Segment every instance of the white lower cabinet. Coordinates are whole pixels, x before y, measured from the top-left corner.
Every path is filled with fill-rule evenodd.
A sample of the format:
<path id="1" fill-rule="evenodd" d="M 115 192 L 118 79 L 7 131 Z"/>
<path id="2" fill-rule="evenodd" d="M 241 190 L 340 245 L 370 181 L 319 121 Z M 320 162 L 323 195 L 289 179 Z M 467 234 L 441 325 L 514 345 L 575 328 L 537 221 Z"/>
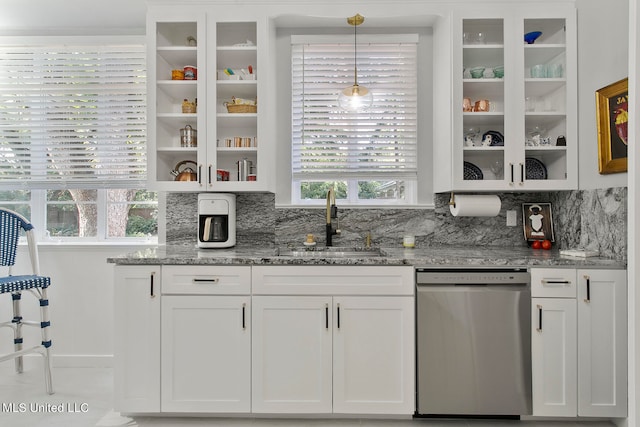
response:
<path id="1" fill-rule="evenodd" d="M 162 339 L 161 352 L 162 356 L 161 385 L 162 394 L 161 405 L 163 412 L 250 412 L 250 352 L 250 296 L 180 295 L 171 295 L 162 297 Z"/>
<path id="2" fill-rule="evenodd" d="M 412 297 L 334 297 L 333 360 L 333 412 L 345 414 L 410 414 L 414 412 L 414 321 L 414 301 Z"/>
<path id="3" fill-rule="evenodd" d="M 220 413 L 329 414 L 414 414 L 414 291 L 412 267 L 278 266 L 119 266 L 115 268 L 116 321 L 115 326 L 115 410 L 124 413 Z M 297 289 L 306 295 L 284 295 Z"/>
<path id="4" fill-rule="evenodd" d="M 163 266 L 161 317 L 161 412 L 250 413 L 251 367 L 251 327 L 250 267 L 208 266 Z"/>
<path id="5" fill-rule="evenodd" d="M 332 391 L 331 376 L 332 365 L 331 297 L 313 296 L 253 296 L 253 412 L 264 413 L 331 413 L 332 401 Z"/>
<path id="6" fill-rule="evenodd" d="M 627 289 L 626 270 L 568 269 L 553 269 L 531 269 L 532 283 L 532 354 L 533 416 L 627 417 Z"/>
<path id="7" fill-rule="evenodd" d="M 556 416 L 577 416 L 577 371 L 576 367 L 577 353 L 577 330 L 576 299 L 547 298 L 532 298 L 532 381 L 533 415 Z"/>
<path id="8" fill-rule="evenodd" d="M 125 413 L 155 413 L 160 411 L 160 288 L 161 270 L 160 266 L 125 266 L 117 265 L 114 272 L 115 329 L 114 340 L 114 411 Z"/>
<path id="9" fill-rule="evenodd" d="M 352 414 L 413 414 L 415 405 L 414 352 L 414 310 L 412 273 L 402 267 L 274 267 L 254 267 L 253 280 L 253 372 L 252 407 L 254 413 L 329 413 Z M 410 277 L 406 284 L 395 289 L 399 295 L 367 296 L 366 280 L 371 280 L 371 289 L 380 290 L 374 278 L 377 270 L 382 278 L 395 275 L 398 282 Z M 326 283 L 335 293 L 342 283 L 348 289 L 357 288 L 364 295 L 315 295 L 326 291 L 321 282 L 328 277 L 332 279 Z M 296 281 L 307 295 L 254 295 L 260 293 L 292 291 Z M 357 274 L 359 268 L 363 276 Z"/>

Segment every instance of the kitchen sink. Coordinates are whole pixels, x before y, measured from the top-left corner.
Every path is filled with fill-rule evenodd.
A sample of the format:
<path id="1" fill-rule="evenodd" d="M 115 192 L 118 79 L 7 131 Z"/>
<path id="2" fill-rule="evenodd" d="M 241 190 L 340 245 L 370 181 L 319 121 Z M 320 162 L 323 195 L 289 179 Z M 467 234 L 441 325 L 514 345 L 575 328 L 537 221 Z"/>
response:
<path id="1" fill-rule="evenodd" d="M 380 257 L 385 255 L 378 249 L 372 249 L 341 247 L 321 247 L 310 249 L 302 248 L 278 248 L 277 252 L 277 256 L 287 257 L 308 258 L 359 258 Z"/>

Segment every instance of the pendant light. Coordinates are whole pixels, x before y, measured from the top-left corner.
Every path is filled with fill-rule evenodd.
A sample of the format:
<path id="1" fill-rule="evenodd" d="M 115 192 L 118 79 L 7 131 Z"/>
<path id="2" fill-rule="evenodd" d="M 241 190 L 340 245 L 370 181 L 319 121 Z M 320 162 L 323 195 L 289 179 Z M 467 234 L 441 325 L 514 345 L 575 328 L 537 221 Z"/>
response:
<path id="1" fill-rule="evenodd" d="M 347 18 L 347 24 L 354 26 L 354 84 L 342 90 L 339 94 L 338 101 L 341 108 L 348 111 L 360 111 L 365 110 L 371 106 L 373 102 L 373 97 L 371 91 L 366 87 L 358 85 L 357 78 L 357 26 L 362 24 L 364 21 L 364 17 L 359 14 L 354 15 L 354 16 Z"/>

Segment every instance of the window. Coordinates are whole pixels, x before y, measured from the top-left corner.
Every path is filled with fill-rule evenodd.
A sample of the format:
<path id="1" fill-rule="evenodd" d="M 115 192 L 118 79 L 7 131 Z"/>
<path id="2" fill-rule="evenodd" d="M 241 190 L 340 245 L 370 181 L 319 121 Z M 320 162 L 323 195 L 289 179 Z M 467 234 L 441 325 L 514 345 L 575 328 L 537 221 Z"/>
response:
<path id="1" fill-rule="evenodd" d="M 0 204 L 19 211 L 32 220 L 45 239 L 84 238 L 94 240 L 125 237 L 146 237 L 156 235 L 157 195 L 141 190 L 146 184 L 146 60 L 144 44 L 130 38 L 68 38 L 47 38 L 44 43 L 29 43 L 29 38 L 20 38 L 19 44 L 12 44 L 10 38 L 0 40 L 0 188 Z"/>
<path id="2" fill-rule="evenodd" d="M 417 202 L 417 35 L 386 36 L 382 37 L 370 36 L 358 36 L 357 82 L 373 91 L 374 105 L 365 112 L 345 112 L 338 107 L 337 97 L 339 90 L 354 83 L 354 42 L 344 38 L 340 41 L 333 36 L 292 36 L 292 201 L 299 203 L 325 199 L 328 186 L 333 185 L 337 195 L 349 204 L 409 204 Z"/>

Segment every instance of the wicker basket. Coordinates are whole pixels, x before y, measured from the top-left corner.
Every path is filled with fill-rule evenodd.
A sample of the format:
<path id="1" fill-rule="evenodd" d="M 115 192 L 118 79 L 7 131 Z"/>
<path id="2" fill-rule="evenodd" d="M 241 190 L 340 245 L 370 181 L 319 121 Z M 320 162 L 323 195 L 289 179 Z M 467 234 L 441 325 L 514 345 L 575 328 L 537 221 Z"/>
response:
<path id="1" fill-rule="evenodd" d="M 228 111 L 228 113 L 256 113 L 257 111 L 257 106 L 255 105 L 239 104 L 225 103 L 226 107 Z"/>

